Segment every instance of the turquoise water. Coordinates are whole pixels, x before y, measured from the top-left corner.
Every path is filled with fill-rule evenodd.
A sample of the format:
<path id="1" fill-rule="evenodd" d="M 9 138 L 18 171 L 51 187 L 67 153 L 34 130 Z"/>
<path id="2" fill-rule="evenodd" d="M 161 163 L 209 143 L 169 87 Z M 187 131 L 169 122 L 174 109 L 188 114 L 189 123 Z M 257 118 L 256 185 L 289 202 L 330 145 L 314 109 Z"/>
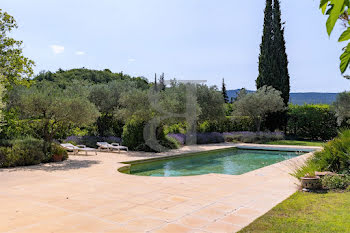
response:
<path id="1" fill-rule="evenodd" d="M 233 175 L 239 175 L 254 170 L 276 163 L 304 154 L 299 152 L 274 151 L 252 150 L 230 149 L 228 150 L 215 151 L 208 153 L 198 154 L 182 157 L 158 161 L 149 162 L 138 164 L 132 164 L 130 170 L 125 172 L 126 173 L 141 176 L 149 176 L 166 177 L 198 175 L 212 173 L 228 174 Z"/>

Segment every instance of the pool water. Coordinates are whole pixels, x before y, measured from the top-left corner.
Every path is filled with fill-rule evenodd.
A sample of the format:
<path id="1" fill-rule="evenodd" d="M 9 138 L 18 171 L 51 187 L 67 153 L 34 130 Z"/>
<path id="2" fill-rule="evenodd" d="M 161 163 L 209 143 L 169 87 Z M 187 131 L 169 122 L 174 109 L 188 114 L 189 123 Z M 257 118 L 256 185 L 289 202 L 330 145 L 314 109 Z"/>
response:
<path id="1" fill-rule="evenodd" d="M 272 151 L 257 150 L 228 149 L 196 154 L 188 156 L 172 158 L 158 161 L 147 162 L 136 164 L 131 164 L 130 169 L 122 172 L 126 173 L 141 176 L 173 177 L 178 176 L 187 176 L 214 173 L 238 175 L 286 160 L 290 159 L 305 153 L 305 152 Z"/>

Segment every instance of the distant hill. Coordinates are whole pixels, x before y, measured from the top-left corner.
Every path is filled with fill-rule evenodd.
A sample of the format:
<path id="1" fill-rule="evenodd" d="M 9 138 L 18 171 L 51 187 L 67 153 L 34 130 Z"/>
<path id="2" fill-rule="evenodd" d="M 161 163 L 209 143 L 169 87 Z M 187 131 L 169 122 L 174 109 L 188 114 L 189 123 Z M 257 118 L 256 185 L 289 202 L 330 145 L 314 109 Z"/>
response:
<path id="1" fill-rule="evenodd" d="M 332 104 L 336 99 L 336 95 L 337 97 L 338 93 L 325 93 L 311 92 L 308 92 L 304 93 L 291 93 L 290 96 L 290 102 L 294 104 L 301 105 L 305 104 L 303 103 L 310 104 Z M 240 90 L 236 89 L 237 90 L 228 90 L 227 92 L 230 100 L 231 97 L 235 98 Z M 248 90 L 249 93 L 254 92 L 249 90 Z"/>

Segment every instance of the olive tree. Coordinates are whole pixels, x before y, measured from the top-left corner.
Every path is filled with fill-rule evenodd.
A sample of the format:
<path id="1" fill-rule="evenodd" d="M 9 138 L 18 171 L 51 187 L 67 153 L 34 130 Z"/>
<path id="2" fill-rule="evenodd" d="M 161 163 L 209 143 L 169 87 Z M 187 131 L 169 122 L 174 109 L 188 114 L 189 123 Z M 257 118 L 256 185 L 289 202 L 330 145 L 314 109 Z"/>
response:
<path id="1" fill-rule="evenodd" d="M 263 86 L 255 92 L 247 94 L 235 101 L 234 104 L 233 116 L 247 116 L 253 119 L 255 123 L 257 131 L 260 131 L 262 122 L 266 117 L 270 113 L 278 112 L 284 110 L 284 104 L 283 100 L 281 96 L 281 92 L 269 86 Z"/>
<path id="2" fill-rule="evenodd" d="M 34 85 L 29 88 L 23 87 L 17 87 L 12 93 L 10 104 L 14 107 L 17 108 L 22 118 L 37 122 L 40 129 L 40 136 L 44 141 L 44 151 L 45 153 L 51 150 L 51 144 L 56 133 L 70 125 L 82 126 L 93 123 L 99 115 L 99 113 L 95 106 L 84 96 L 69 89 L 63 90 L 52 84 L 43 82 L 38 84 Z"/>

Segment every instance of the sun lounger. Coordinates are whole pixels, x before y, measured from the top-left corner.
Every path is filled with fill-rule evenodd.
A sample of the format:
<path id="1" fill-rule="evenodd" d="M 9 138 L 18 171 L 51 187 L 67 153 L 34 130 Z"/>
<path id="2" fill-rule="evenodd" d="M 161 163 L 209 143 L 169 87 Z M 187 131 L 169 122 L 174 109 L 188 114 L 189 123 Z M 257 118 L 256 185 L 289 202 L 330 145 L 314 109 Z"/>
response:
<path id="1" fill-rule="evenodd" d="M 98 146 L 100 151 L 105 150 L 109 151 L 118 150 L 119 153 L 121 151 L 119 150 L 124 150 L 128 151 L 128 147 L 122 146 L 121 147 L 119 143 L 114 143 L 110 144 L 106 142 L 97 142 L 97 146 Z"/>
<path id="2" fill-rule="evenodd" d="M 64 144 L 62 144 L 60 145 L 64 148 L 68 151 L 74 152 L 72 153 L 75 155 L 76 155 L 81 151 L 85 152 L 85 156 L 86 154 L 87 156 L 88 152 L 95 152 L 95 155 L 97 155 L 97 150 L 93 148 L 89 148 L 84 145 L 73 146 L 75 145 L 68 143 Z"/>

